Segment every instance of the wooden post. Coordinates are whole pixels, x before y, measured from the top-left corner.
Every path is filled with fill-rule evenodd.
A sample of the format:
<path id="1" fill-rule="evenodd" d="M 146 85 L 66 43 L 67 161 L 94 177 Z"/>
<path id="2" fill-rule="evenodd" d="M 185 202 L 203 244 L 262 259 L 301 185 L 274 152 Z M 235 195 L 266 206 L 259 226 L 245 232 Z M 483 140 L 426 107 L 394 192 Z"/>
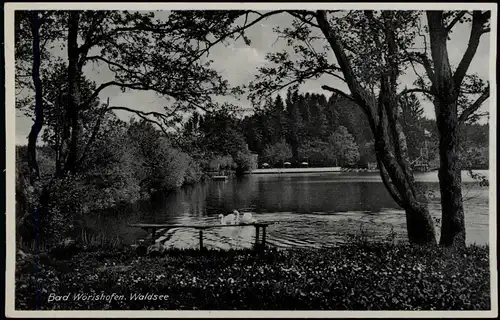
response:
<path id="1" fill-rule="evenodd" d="M 201 228 L 199 231 L 199 241 L 200 251 L 204 250 L 203 249 L 203 231 Z"/>
<path id="2" fill-rule="evenodd" d="M 256 231 L 255 242 L 255 246 L 256 250 L 258 248 L 259 240 L 259 235 L 260 227 L 259 225 L 255 225 Z"/>
<path id="3" fill-rule="evenodd" d="M 266 227 L 267 226 L 263 225 L 262 243 L 262 247 L 265 248 L 266 236 Z"/>

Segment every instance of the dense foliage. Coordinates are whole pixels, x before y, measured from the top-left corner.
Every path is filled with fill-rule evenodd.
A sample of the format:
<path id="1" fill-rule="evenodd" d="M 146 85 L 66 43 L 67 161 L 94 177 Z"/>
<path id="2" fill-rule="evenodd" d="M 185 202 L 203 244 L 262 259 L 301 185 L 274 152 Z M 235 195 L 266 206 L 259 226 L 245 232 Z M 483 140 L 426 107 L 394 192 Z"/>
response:
<path id="1" fill-rule="evenodd" d="M 106 122 L 100 129 L 100 137 L 91 144 L 83 157 L 77 173 L 59 178 L 54 177 L 57 146 L 49 144 L 42 148 L 38 148 L 38 157 L 41 177 L 34 186 L 29 186 L 27 169 L 26 147 L 18 147 L 17 164 L 18 169 L 16 183 L 18 206 L 17 212 L 19 237 L 26 241 L 31 241 L 36 235 L 47 244 L 56 243 L 64 237 L 73 235 L 79 231 L 78 225 L 83 215 L 96 214 L 122 203 L 129 203 L 150 195 L 155 192 L 167 192 L 186 184 L 199 181 L 204 176 L 197 162 L 189 155 L 171 146 L 167 138 L 146 121 L 126 123 L 110 116 L 114 120 Z M 36 208 L 41 203 L 45 206 Z"/>
<path id="2" fill-rule="evenodd" d="M 442 248 L 422 248 L 384 243 L 367 244 L 354 243 L 343 247 L 312 250 L 283 250 L 271 249 L 258 253 L 247 251 L 173 251 L 162 257 L 139 257 L 128 251 L 82 252 L 64 260 L 48 257 L 41 258 L 38 267 L 38 281 L 33 273 L 34 265 L 28 260 L 17 264 L 16 308 L 22 309 L 63 310 L 130 310 L 145 309 L 168 310 L 358 310 L 486 310 L 490 308 L 489 271 L 488 248 L 472 246 L 459 253 L 454 253 Z M 75 301 L 72 296 L 76 293 L 91 295 L 124 295 L 124 301 Z M 131 294 L 167 295 L 165 300 L 131 300 Z M 68 301 L 47 301 L 51 293 L 70 296 Z"/>
<path id="3" fill-rule="evenodd" d="M 285 100 L 279 95 L 269 100 L 260 108 L 256 109 L 253 115 L 245 117 L 241 122 L 242 131 L 250 150 L 258 154 L 260 164 L 266 162 L 274 166 L 282 166 L 287 160 L 297 167 L 304 160 L 312 166 L 352 166 L 367 167 L 369 163 L 376 163 L 373 137 L 363 111 L 347 99 L 339 95 L 333 94 L 328 98 L 322 94 L 301 93 L 297 90 L 288 89 Z M 400 105 L 402 126 L 406 136 L 410 161 L 424 160 L 430 163 L 432 168 L 436 168 L 440 165 L 437 155 L 438 140 L 437 129 L 434 121 L 424 116 L 423 108 L 415 95 L 409 94 L 401 97 Z M 484 169 L 488 167 L 488 124 L 468 123 L 463 125 L 461 149 L 461 156 L 464 160 L 463 168 Z M 234 129 L 239 128 L 238 122 L 234 122 Z"/>

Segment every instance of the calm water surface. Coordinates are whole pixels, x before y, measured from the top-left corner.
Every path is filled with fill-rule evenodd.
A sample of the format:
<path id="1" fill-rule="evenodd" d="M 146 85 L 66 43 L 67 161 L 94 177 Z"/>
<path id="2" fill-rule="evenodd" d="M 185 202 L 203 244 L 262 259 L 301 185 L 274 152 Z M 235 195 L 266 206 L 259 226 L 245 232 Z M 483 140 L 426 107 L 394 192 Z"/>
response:
<path id="1" fill-rule="evenodd" d="M 270 244 L 282 247 L 294 246 L 315 247 L 337 244 L 348 240 L 350 235 L 363 231 L 369 237 L 375 239 L 385 238 L 393 229 L 397 240 L 406 240 L 406 225 L 404 211 L 397 206 L 386 190 L 378 173 L 296 173 L 292 174 L 255 174 L 223 181 L 212 181 L 194 185 L 146 202 L 139 202 L 116 212 L 103 214 L 88 220 L 89 227 L 108 236 L 118 237 L 128 244 L 146 236 L 145 232 L 139 229 L 127 227 L 128 223 L 210 224 L 219 224 L 217 216 L 221 213 L 228 213 L 235 209 L 251 212 L 258 221 L 275 223 L 268 228 L 267 240 Z M 463 175 L 463 192 L 468 243 L 487 244 L 489 235 L 488 226 L 488 187 L 479 187 L 464 171 Z M 219 228 L 205 231 L 205 246 L 219 248 L 250 247 L 254 240 L 254 227 L 238 228 Z M 197 247 L 197 231 L 188 229 L 171 229 L 166 235 L 166 247 Z M 437 172 L 417 173 L 415 179 L 434 192 L 435 197 L 428 206 L 433 217 L 440 218 L 440 208 Z"/>

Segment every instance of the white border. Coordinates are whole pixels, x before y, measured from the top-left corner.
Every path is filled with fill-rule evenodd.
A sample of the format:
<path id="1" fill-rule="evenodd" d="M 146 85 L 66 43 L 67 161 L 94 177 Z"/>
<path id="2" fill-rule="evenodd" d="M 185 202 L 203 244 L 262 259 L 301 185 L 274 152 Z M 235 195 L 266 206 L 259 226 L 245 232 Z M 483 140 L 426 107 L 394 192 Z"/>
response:
<path id="1" fill-rule="evenodd" d="M 312 318 L 323 317 L 363 318 L 367 317 L 384 318 L 405 317 L 409 318 L 424 317 L 463 318 L 475 317 L 479 318 L 498 317 L 498 299 L 496 253 L 496 133 L 496 73 L 497 7 L 497 3 L 248 3 L 146 3 L 53 3 L 6 3 L 4 7 L 6 98 L 5 118 L 6 122 L 6 189 L 6 240 L 6 269 L 5 308 L 7 317 L 46 318 L 70 317 L 77 318 L 104 317 L 133 317 L 142 318 L 151 317 L 172 318 L 205 317 L 209 318 L 224 317 L 246 318 L 263 317 L 273 318 L 302 317 Z M 490 164 L 489 177 L 490 239 L 491 303 L 492 310 L 488 311 L 345 311 L 18 311 L 14 310 L 15 254 L 15 127 L 16 120 L 14 99 L 15 93 L 14 76 L 14 10 L 46 9 L 133 10 L 227 9 L 241 9 L 242 6 L 256 10 L 295 9 L 350 9 L 427 10 L 431 9 L 450 10 L 492 10 L 490 40 L 490 71 L 491 95 L 489 100 L 490 108 L 490 131 L 489 154 Z"/>

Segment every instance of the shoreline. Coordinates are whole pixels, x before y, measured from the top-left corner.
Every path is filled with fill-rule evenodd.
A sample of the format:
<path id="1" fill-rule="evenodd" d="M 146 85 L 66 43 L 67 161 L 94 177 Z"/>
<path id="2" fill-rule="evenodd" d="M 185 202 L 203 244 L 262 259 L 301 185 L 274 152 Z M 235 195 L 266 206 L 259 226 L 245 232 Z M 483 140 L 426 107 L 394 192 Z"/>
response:
<path id="1" fill-rule="evenodd" d="M 251 171 L 250 170 L 250 174 L 261 174 L 284 173 L 303 173 L 326 172 L 343 172 L 342 168 L 340 167 L 315 167 L 311 168 L 279 168 L 259 169 L 255 169 Z"/>
<path id="2" fill-rule="evenodd" d="M 265 169 L 263 168 L 257 169 L 247 172 L 249 174 L 270 174 L 293 173 L 318 173 L 337 172 L 341 173 L 348 172 L 361 172 L 376 173 L 380 171 L 377 169 L 352 168 L 332 167 L 310 167 L 308 168 L 271 168 Z M 437 172 L 438 170 L 437 168 L 433 168 L 433 169 L 425 171 L 421 171 L 415 170 L 414 173 L 420 173 Z M 460 171 L 470 171 L 468 170 L 477 171 L 487 171 L 490 169 L 463 169 Z"/>

